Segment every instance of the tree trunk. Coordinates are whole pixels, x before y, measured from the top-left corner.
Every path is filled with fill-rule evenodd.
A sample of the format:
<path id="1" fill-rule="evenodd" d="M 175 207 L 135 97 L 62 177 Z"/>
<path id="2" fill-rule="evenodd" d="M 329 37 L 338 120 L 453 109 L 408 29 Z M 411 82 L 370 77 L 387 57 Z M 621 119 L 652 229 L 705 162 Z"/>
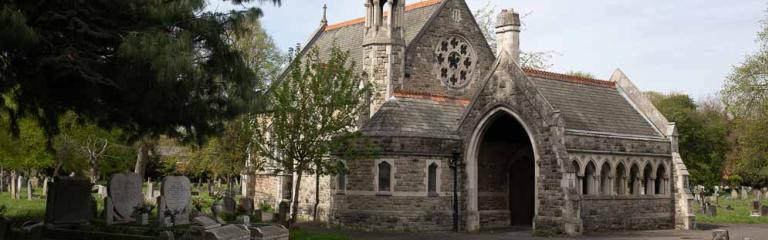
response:
<path id="1" fill-rule="evenodd" d="M 90 161 L 90 169 L 91 181 L 94 185 L 98 181 L 100 177 L 100 173 L 98 163 L 96 159 L 95 158 L 91 158 Z"/>
<path id="2" fill-rule="evenodd" d="M 144 179 L 145 175 L 145 170 L 148 160 L 148 154 L 149 150 L 148 143 L 144 141 L 146 140 L 141 140 L 138 145 L 138 154 L 135 167 L 135 171 L 133 171 L 139 175 L 141 179 Z"/>
<path id="3" fill-rule="evenodd" d="M 316 173 L 315 173 L 315 200 L 313 214 L 313 221 L 318 221 L 318 215 L 319 197 L 319 184 L 320 174 Z"/>
<path id="4" fill-rule="evenodd" d="M 295 182 L 293 202 L 292 203 L 292 209 L 290 223 L 289 225 L 293 225 L 297 220 L 300 191 L 302 175 L 302 170 L 298 170 L 297 173 L 297 177 Z"/>

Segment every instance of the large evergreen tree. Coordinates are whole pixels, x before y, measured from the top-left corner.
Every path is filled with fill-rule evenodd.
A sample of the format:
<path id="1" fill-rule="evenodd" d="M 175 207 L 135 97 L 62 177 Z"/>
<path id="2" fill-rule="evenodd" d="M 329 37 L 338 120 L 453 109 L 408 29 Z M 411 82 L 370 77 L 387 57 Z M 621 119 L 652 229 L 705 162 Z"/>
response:
<path id="1" fill-rule="evenodd" d="M 244 112 L 251 101 L 259 81 L 242 56 L 242 52 L 234 47 L 232 37 L 245 30 L 245 25 L 262 14 L 257 8 L 221 13 L 202 12 L 206 2 L 202 0 L 74 0 L 28 1 L 2 0 L 0 10 L 0 92 L 14 102 L 15 107 L 9 107 L 8 101 L 0 100 L 0 106 L 7 114 L 11 131 L 17 135 L 19 131 L 18 119 L 25 115 L 35 119 L 45 132 L 50 149 L 53 137 L 59 132 L 58 119 L 69 110 L 101 126 L 121 128 L 131 139 L 150 138 L 162 134 L 200 140 L 222 127 L 222 122 Z M 139 144 L 139 156 L 137 170 L 146 163 L 146 144 Z"/>

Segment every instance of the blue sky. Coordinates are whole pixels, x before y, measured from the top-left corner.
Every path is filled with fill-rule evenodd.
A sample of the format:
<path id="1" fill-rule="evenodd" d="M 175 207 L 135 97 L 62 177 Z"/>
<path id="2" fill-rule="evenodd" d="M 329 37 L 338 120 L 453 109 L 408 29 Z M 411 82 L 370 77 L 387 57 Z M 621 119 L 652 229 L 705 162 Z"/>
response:
<path id="1" fill-rule="evenodd" d="M 714 93 L 721 87 L 732 66 L 741 62 L 747 54 L 754 52 L 759 48 L 755 40 L 768 6 L 768 2 L 755 0 L 722 1 L 712 0 L 647 0 L 643 1 L 615 0 L 610 1 L 538 0 L 466 0 L 473 11 L 489 3 L 499 8 L 514 8 L 517 12 L 531 13 L 523 19 L 526 28 L 521 34 L 521 49 L 526 50 L 551 50 L 557 52 L 552 59 L 553 66 L 549 71 L 562 72 L 577 70 L 589 72 L 602 79 L 607 79 L 616 67 L 622 69 L 641 89 L 668 92 L 685 92 L 697 98 Z M 282 6 L 278 7 L 267 4 L 257 4 L 265 13 L 263 23 L 268 32 L 283 50 L 305 41 L 311 32 L 317 28 L 322 14 L 322 4 L 328 3 L 328 21 L 332 23 L 362 16 L 364 0 L 283 0 Z M 207 9 L 220 11 L 236 8 L 227 1 L 211 0 Z M 418 1 L 406 0 L 407 5 Z"/>

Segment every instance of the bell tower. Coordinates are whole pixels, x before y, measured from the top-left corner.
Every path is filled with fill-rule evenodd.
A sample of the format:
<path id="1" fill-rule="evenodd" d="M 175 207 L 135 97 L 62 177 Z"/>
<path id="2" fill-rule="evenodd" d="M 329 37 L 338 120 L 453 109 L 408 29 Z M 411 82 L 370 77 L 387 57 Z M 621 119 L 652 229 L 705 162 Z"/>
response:
<path id="1" fill-rule="evenodd" d="M 384 102 L 392 96 L 394 89 L 399 88 L 402 84 L 404 73 L 405 45 L 403 24 L 405 7 L 405 0 L 365 0 L 365 18 L 363 46 L 363 68 L 362 77 L 370 82 L 373 88 L 373 95 L 371 99 L 369 117 L 376 113 Z"/>

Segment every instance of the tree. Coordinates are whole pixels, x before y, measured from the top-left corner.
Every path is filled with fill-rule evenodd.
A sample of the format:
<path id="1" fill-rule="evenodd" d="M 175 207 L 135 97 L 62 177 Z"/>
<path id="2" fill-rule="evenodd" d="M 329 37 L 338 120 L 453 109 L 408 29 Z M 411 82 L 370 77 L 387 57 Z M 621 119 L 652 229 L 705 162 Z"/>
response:
<path id="1" fill-rule="evenodd" d="M 10 108 L 7 101 L 0 102 L 3 111 L 8 112 L 10 131 L 18 136 L 18 119 L 24 115 L 36 120 L 44 131 L 49 149 L 52 148 L 52 140 L 59 132 L 58 119 L 70 110 L 104 128 L 121 128 L 131 141 L 139 139 L 155 139 L 161 134 L 202 142 L 207 135 L 218 133 L 225 121 L 245 112 L 252 101 L 259 80 L 243 58 L 243 54 L 233 46 L 232 36 L 245 29 L 244 25 L 262 14 L 256 7 L 225 13 L 203 12 L 205 0 L 186 0 L 166 1 L 144 0 L 120 1 L 109 0 L 75 1 L 53 1 L 4 1 L 0 13 L 0 94 L 7 94 L 17 107 Z M 148 145 L 138 143 L 137 172 L 142 173 L 141 167 L 146 165 Z"/>
<path id="2" fill-rule="evenodd" d="M 476 10 L 474 14 L 476 21 L 493 52 L 496 52 L 497 48 L 497 43 L 495 34 L 496 20 L 497 15 L 496 6 L 491 4 L 491 2 L 487 2 L 485 6 Z M 521 50 L 520 55 L 520 67 L 544 70 L 552 67 L 551 60 L 552 56 L 557 52 L 551 51 L 525 51 Z M 520 16 L 523 18 L 531 13 Z M 523 21 L 520 23 L 524 25 Z"/>
<path id="3" fill-rule="evenodd" d="M 726 160 L 726 156 L 729 150 L 729 145 L 727 140 L 728 132 L 728 122 L 722 111 L 717 111 L 717 107 L 700 108 L 689 96 L 682 94 L 665 94 L 650 92 L 649 97 L 658 110 L 671 122 L 675 122 L 678 129 L 680 154 L 691 173 L 691 184 L 699 184 L 710 187 L 720 184 L 722 168 Z M 710 102 L 710 105 L 718 104 Z"/>
<path id="4" fill-rule="evenodd" d="M 56 154 L 56 166 L 53 174 L 57 175 L 61 169 L 69 172 L 73 172 L 79 175 L 87 175 L 94 183 L 106 176 L 119 172 L 123 172 L 130 169 L 130 165 L 134 149 L 126 144 L 121 129 L 104 129 L 78 116 L 72 112 L 69 112 L 60 118 L 59 127 L 61 130 L 54 140 L 54 147 Z"/>
<path id="5" fill-rule="evenodd" d="M 721 92 L 723 101 L 728 114 L 733 118 L 732 135 L 733 152 L 730 156 L 730 161 L 733 173 L 739 176 L 744 183 L 759 186 L 768 186 L 768 137 L 765 133 L 768 129 L 768 78 L 768 19 L 762 21 L 762 29 L 758 34 L 758 42 L 760 47 L 757 52 L 747 56 L 743 62 L 733 67 L 731 74 L 726 78 L 724 86 Z"/>
<path id="6" fill-rule="evenodd" d="M 328 155 L 355 135 L 355 126 L 366 101 L 362 101 L 370 96 L 371 89 L 368 83 L 361 80 L 354 71 L 354 62 L 348 64 L 349 54 L 334 46 L 330 51 L 327 61 L 320 58 L 320 50 L 312 49 L 304 56 L 293 55 L 292 65 L 285 78 L 273 84 L 268 95 L 270 102 L 268 112 L 256 118 L 255 145 L 258 155 L 277 162 L 285 172 L 296 174 L 294 185 L 291 222 L 295 222 L 297 218 L 299 197 L 303 173 L 323 174 L 337 165 Z M 294 53 L 301 52 L 297 48 Z"/>

